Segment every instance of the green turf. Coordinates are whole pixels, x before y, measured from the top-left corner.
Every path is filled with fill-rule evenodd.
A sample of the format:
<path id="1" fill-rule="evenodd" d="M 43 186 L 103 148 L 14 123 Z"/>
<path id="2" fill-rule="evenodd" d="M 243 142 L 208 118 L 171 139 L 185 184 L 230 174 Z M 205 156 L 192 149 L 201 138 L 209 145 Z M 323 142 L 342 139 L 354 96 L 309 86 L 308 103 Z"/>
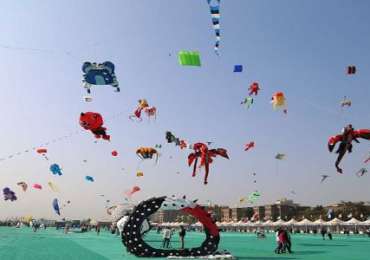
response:
<path id="1" fill-rule="evenodd" d="M 98 236 L 93 232 L 81 234 L 77 233 L 64 234 L 62 231 L 57 231 L 53 229 L 41 230 L 36 233 L 27 228 L 20 229 L 0 227 L 0 260 L 7 260 L 103 260 L 134 259 L 137 257 L 127 254 L 119 238 L 107 232 L 103 232 Z M 334 240 L 331 241 L 327 240 L 323 241 L 319 235 L 292 235 L 293 251 L 293 255 L 277 255 L 273 253 L 275 246 L 275 240 L 272 234 L 265 239 L 256 239 L 255 234 L 227 233 L 222 233 L 221 240 L 220 249 L 226 249 L 230 251 L 240 260 L 257 259 L 318 259 L 322 260 L 341 259 L 362 260 L 369 259 L 370 238 L 363 236 L 342 236 L 334 235 Z M 198 233 L 188 233 L 186 237 L 186 246 L 198 246 L 203 239 L 205 235 Z M 159 246 L 161 237 L 154 233 L 148 235 L 146 240 L 152 245 Z M 179 245 L 177 234 L 176 233 L 170 246 L 177 248 Z"/>

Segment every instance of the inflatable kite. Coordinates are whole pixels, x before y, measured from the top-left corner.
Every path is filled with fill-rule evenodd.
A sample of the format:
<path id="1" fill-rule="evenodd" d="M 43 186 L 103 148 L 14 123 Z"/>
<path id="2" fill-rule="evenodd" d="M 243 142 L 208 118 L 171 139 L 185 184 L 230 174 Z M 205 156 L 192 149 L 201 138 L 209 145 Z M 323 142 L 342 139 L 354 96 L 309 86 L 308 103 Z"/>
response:
<path id="1" fill-rule="evenodd" d="M 146 159 L 152 159 L 154 154 L 155 156 L 156 154 L 156 162 L 158 162 L 158 159 L 159 155 L 156 149 L 155 149 L 151 147 L 141 147 L 137 149 L 136 153 L 139 158 L 143 160 Z"/>
<path id="2" fill-rule="evenodd" d="M 341 104 L 340 102 L 342 108 L 346 107 L 344 106 L 351 107 L 352 102 L 351 101 L 350 99 L 349 99 L 345 96 L 341 102 Z"/>
<path id="3" fill-rule="evenodd" d="M 94 182 L 94 178 L 91 176 L 85 176 L 85 178 L 87 181 Z"/>
<path id="4" fill-rule="evenodd" d="M 248 91 L 249 89 L 249 96 L 252 96 L 253 94 L 257 96 L 260 89 L 259 84 L 258 82 L 254 82 L 249 86 Z"/>
<path id="5" fill-rule="evenodd" d="M 139 257 L 192 257 L 197 258 L 201 256 L 205 256 L 210 255 L 217 250 L 220 239 L 219 230 L 211 216 L 204 208 L 196 204 L 196 201 L 189 201 L 184 198 L 180 199 L 167 197 L 152 198 L 142 202 L 134 208 L 132 214 L 130 215 L 123 228 L 122 235 L 122 242 L 129 252 Z M 175 249 L 164 249 L 154 248 L 143 240 L 143 233 L 142 226 L 145 221 L 149 221 L 151 216 L 159 210 L 177 210 L 187 214 L 193 217 L 203 225 L 206 237 L 204 242 L 200 246 L 195 248 Z"/>
<path id="6" fill-rule="evenodd" d="M 215 50 L 216 55 L 219 55 L 220 37 L 220 1 L 222 0 L 207 0 L 207 2 L 209 6 L 210 11 L 212 20 L 213 28 L 215 32 L 216 39 L 214 47 L 214 52 Z"/>
<path id="7" fill-rule="evenodd" d="M 135 193 L 140 191 L 141 190 L 140 187 L 136 186 L 133 186 L 130 191 L 125 192 L 125 196 L 126 194 L 129 198 L 130 197 Z"/>
<path id="8" fill-rule="evenodd" d="M 261 195 L 258 191 L 254 191 L 256 192 L 252 192 L 248 197 L 248 201 L 251 203 L 255 203 L 260 197 Z"/>
<path id="9" fill-rule="evenodd" d="M 53 175 L 57 175 L 61 176 L 62 175 L 62 171 L 60 170 L 62 170 L 58 164 L 54 164 L 50 165 L 50 168 L 49 168 Z"/>
<path id="10" fill-rule="evenodd" d="M 46 157 L 47 149 L 45 148 L 38 148 L 36 151 L 37 153 L 42 155 L 46 160 L 48 160 L 47 155 Z"/>
<path id="11" fill-rule="evenodd" d="M 157 144 L 153 147 L 156 148 L 161 149 L 162 147 L 162 145 L 161 144 Z"/>
<path id="12" fill-rule="evenodd" d="M 173 143 L 177 146 L 180 146 L 180 149 L 183 149 L 188 147 L 187 142 L 186 144 L 185 140 L 180 140 L 180 138 L 176 137 L 172 132 L 168 131 L 166 133 L 166 137 L 167 143 Z"/>
<path id="13" fill-rule="evenodd" d="M 356 72 L 356 66 L 350 65 L 352 66 L 348 66 L 347 69 L 347 74 L 350 75 L 354 75 Z"/>
<path id="14" fill-rule="evenodd" d="M 249 96 L 245 98 L 241 103 L 241 104 L 246 106 L 248 110 L 250 108 L 254 101 L 255 100 L 251 97 Z"/>
<path id="15" fill-rule="evenodd" d="M 136 173 L 137 178 L 138 177 L 143 177 L 144 176 L 143 172 L 139 171 Z"/>
<path id="16" fill-rule="evenodd" d="M 42 188 L 43 187 L 39 184 L 34 184 L 32 187 L 35 189 L 41 190 Z"/>
<path id="17" fill-rule="evenodd" d="M 370 140 L 370 129 L 362 129 L 354 130 L 354 129 L 350 123 L 349 125 L 344 128 L 342 134 L 330 137 L 328 143 L 328 149 L 331 153 L 332 152 L 337 142 L 340 142 L 339 146 L 336 152 L 338 155 L 335 165 L 336 168 L 338 173 L 342 173 L 343 172 L 341 168 L 339 166 L 340 163 L 347 151 L 350 153 L 352 152 L 352 142 L 353 140 L 358 143 L 359 143 L 358 138 L 361 138 L 366 140 Z"/>
<path id="18" fill-rule="evenodd" d="M 281 153 L 278 153 L 275 157 L 275 159 L 280 160 L 281 160 L 285 159 L 286 155 Z"/>
<path id="19" fill-rule="evenodd" d="M 247 144 L 245 144 L 245 148 L 244 151 L 247 151 L 255 147 L 255 143 L 253 141 Z"/>
<path id="20" fill-rule="evenodd" d="M 58 202 L 59 201 L 55 198 L 52 203 L 52 206 L 56 214 L 60 216 L 60 210 Z"/>
<path id="21" fill-rule="evenodd" d="M 361 177 L 369 171 L 365 168 L 361 168 L 360 170 L 356 172 L 356 175 L 359 177 Z"/>
<path id="22" fill-rule="evenodd" d="M 28 187 L 28 185 L 26 183 L 22 181 L 23 182 L 18 182 L 17 185 L 21 187 L 24 192 L 26 192 Z"/>
<path id="23" fill-rule="evenodd" d="M 135 118 L 136 118 L 141 121 L 142 121 L 141 114 L 143 112 L 146 114 L 149 119 L 153 116 L 155 120 L 156 118 L 156 114 L 157 110 L 156 107 L 152 106 L 149 106 L 149 105 L 146 99 L 140 99 L 142 100 L 138 100 L 138 106 L 132 115 L 129 116 L 130 119 Z"/>
<path id="24" fill-rule="evenodd" d="M 203 143 L 195 143 L 191 148 L 195 151 L 188 155 L 188 165 L 190 166 L 194 163 L 193 173 L 192 176 L 195 177 L 196 175 L 196 170 L 197 166 L 198 158 L 200 158 L 200 167 L 204 166 L 205 168 L 205 173 L 204 182 L 205 186 L 208 182 L 209 166 L 213 161 L 212 157 L 213 158 L 219 155 L 220 156 L 229 159 L 227 152 L 227 150 L 222 148 L 215 149 L 211 149 L 209 150 L 207 145 Z"/>
<path id="25" fill-rule="evenodd" d="M 364 160 L 364 162 L 365 164 L 369 162 L 370 162 L 370 155 L 368 158 Z"/>
<path id="26" fill-rule="evenodd" d="M 88 96 L 84 96 L 83 98 L 85 102 L 92 102 L 93 101 L 92 97 Z"/>
<path id="27" fill-rule="evenodd" d="M 119 84 L 116 78 L 115 71 L 115 65 L 111 62 L 107 61 L 103 63 L 97 63 L 85 62 L 82 67 L 82 71 L 84 72 L 83 77 L 83 85 L 86 90 L 90 95 L 91 89 L 90 91 L 92 85 L 110 85 L 116 89 L 116 93 L 120 91 Z"/>
<path id="28" fill-rule="evenodd" d="M 243 70 L 243 65 L 235 65 L 234 67 L 234 71 L 232 72 L 242 72 Z"/>
<path id="29" fill-rule="evenodd" d="M 115 150 L 114 149 L 111 153 L 113 157 L 114 157 L 118 156 L 118 152 Z"/>
<path id="30" fill-rule="evenodd" d="M 99 139 L 101 138 L 105 140 L 110 140 L 110 136 L 106 134 L 106 128 L 102 126 L 104 123 L 103 118 L 99 113 L 91 112 L 87 112 L 85 113 L 81 113 L 80 116 L 79 122 L 82 127 L 86 130 L 90 131 L 94 134 L 95 138 Z"/>
<path id="31" fill-rule="evenodd" d="M 331 176 L 325 175 L 321 175 L 321 179 L 320 183 L 323 183 L 326 179 L 330 177 Z"/>
<path id="32" fill-rule="evenodd" d="M 17 199 L 15 192 L 10 189 L 10 188 L 7 187 L 3 189 L 4 200 L 6 201 L 8 200 L 12 201 L 16 201 Z"/>
<path id="33" fill-rule="evenodd" d="M 285 96 L 283 92 L 276 92 L 273 96 L 271 100 L 272 105 L 274 110 L 283 109 L 283 111 L 286 115 L 287 113 L 287 109 L 286 100 Z"/>
<path id="34" fill-rule="evenodd" d="M 48 182 L 48 185 L 53 192 L 59 192 L 59 190 L 57 186 L 53 183 L 52 182 Z"/>
<path id="35" fill-rule="evenodd" d="M 178 54 L 178 60 L 180 65 L 185 66 L 195 66 L 200 67 L 201 65 L 200 55 L 199 52 L 193 51 L 180 51 Z"/>

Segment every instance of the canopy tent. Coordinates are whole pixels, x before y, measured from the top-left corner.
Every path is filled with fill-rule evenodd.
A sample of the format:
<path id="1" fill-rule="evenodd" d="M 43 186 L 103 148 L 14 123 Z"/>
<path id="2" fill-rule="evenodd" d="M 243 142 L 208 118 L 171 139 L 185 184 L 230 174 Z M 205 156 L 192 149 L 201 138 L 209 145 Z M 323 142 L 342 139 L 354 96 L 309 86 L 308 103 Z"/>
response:
<path id="1" fill-rule="evenodd" d="M 334 218 L 334 219 L 328 222 L 327 223 L 327 224 L 332 225 L 339 225 L 343 224 L 343 221 L 337 218 Z"/>
<path id="2" fill-rule="evenodd" d="M 319 219 L 315 221 L 314 222 L 315 225 L 323 225 L 327 224 L 327 222 L 320 218 L 321 219 Z"/>
<path id="3" fill-rule="evenodd" d="M 314 225 L 314 222 L 311 221 L 305 218 L 304 219 L 298 222 L 297 225 L 301 226 L 305 226 Z"/>
<path id="4" fill-rule="evenodd" d="M 287 222 L 286 221 L 284 225 L 287 226 L 292 226 L 297 224 L 299 222 L 297 221 L 293 218 Z"/>
<path id="5" fill-rule="evenodd" d="M 285 225 L 286 222 L 280 219 L 278 220 L 274 222 L 273 221 L 273 226 L 280 226 Z"/>

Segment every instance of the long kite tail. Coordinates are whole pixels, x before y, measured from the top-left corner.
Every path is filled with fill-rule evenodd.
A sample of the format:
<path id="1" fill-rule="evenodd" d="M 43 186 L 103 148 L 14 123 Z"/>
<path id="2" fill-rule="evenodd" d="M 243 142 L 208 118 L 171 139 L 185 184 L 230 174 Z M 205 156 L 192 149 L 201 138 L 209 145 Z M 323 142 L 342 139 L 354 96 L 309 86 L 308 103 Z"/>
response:
<path id="1" fill-rule="evenodd" d="M 339 166 L 340 163 L 344 156 L 346 152 L 346 150 L 345 149 L 341 149 L 343 150 L 339 151 L 338 157 L 335 163 L 335 167 L 336 167 L 338 173 L 343 173 L 342 169 Z"/>
<path id="2" fill-rule="evenodd" d="M 198 155 L 195 159 L 193 169 L 192 177 L 195 177 L 196 175 L 196 170 L 198 159 Z"/>

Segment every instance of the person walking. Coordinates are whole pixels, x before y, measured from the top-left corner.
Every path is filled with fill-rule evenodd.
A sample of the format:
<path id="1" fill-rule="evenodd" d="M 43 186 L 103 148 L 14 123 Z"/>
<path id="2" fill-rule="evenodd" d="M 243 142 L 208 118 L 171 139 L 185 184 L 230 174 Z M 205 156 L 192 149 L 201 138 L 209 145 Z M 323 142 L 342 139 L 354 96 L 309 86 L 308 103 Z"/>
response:
<path id="1" fill-rule="evenodd" d="M 169 248 L 169 246 L 171 238 L 171 230 L 167 228 L 164 228 L 163 231 L 163 248 Z"/>

